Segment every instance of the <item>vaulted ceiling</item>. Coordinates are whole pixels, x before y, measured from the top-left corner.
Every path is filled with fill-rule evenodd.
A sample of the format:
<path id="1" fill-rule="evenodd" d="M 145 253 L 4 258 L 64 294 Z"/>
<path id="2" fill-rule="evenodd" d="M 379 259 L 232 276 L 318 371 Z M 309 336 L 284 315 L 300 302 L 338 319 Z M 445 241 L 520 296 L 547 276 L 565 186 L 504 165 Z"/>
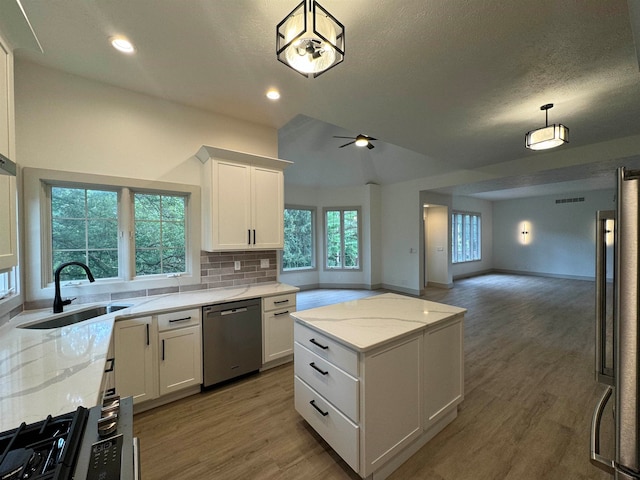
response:
<path id="1" fill-rule="evenodd" d="M 286 172 L 287 183 L 314 186 L 351 186 L 372 182 L 384 184 L 424 177 L 442 177 L 442 190 L 497 198 L 522 187 L 554 183 L 558 189 L 608 187 L 613 177 L 607 172 L 617 164 L 638 162 L 640 155 L 640 76 L 632 29 L 636 17 L 624 1 L 525 0 L 516 2 L 452 0 L 320 1 L 346 28 L 346 59 L 343 63 L 315 79 L 306 79 L 275 59 L 275 26 L 296 4 L 296 0 L 67 0 L 63 1 L 20 0 L 44 52 L 29 48 L 17 50 L 16 57 L 121 87 L 265 125 L 278 129 L 280 157 L 297 162 Z M 545 124 L 541 104 L 555 103 L 549 114 L 549 123 L 562 123 L 570 128 L 570 143 L 548 154 L 524 149 L 524 133 Z M 375 149 L 339 148 L 344 142 L 333 135 L 351 136 L 362 133 L 376 137 Z M 123 56 L 111 48 L 106 39 L 113 34 L 127 35 L 138 47 L 135 56 Z M 278 103 L 267 100 L 264 93 L 273 86 L 283 94 Z M 455 172 L 463 172 L 464 182 L 455 181 Z"/>

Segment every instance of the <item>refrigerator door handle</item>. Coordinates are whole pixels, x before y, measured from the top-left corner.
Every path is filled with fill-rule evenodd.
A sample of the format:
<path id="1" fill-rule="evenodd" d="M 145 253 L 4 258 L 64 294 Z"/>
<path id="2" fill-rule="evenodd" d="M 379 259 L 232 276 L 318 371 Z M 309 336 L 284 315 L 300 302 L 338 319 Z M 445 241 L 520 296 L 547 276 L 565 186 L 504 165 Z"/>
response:
<path id="1" fill-rule="evenodd" d="M 593 415 L 591 427 L 591 447 L 590 460 L 593 465 L 606 472 L 612 474 L 614 473 L 614 464 L 613 460 L 603 457 L 600 453 L 600 430 L 602 417 L 607 403 L 612 395 L 614 387 L 608 386 L 597 405 Z"/>
<path id="2" fill-rule="evenodd" d="M 615 219 L 615 211 L 598 211 L 596 219 L 596 253 L 595 281 L 596 285 L 595 294 L 595 315 L 596 319 L 595 338 L 595 363 L 596 381 L 613 386 L 615 381 L 612 370 L 606 367 L 606 339 L 607 294 L 606 287 L 606 241 L 607 235 L 613 234 L 607 230 L 607 221 Z"/>

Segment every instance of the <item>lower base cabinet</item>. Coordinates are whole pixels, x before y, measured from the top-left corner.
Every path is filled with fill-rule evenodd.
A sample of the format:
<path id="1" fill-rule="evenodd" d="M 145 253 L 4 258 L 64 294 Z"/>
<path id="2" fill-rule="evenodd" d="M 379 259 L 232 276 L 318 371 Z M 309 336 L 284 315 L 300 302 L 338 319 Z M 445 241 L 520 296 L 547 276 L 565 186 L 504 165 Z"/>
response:
<path id="1" fill-rule="evenodd" d="M 202 347 L 200 309 L 187 310 L 152 316 L 116 321 L 114 326 L 115 380 L 116 393 L 121 396 L 133 396 L 134 405 L 202 383 Z"/>
<path id="2" fill-rule="evenodd" d="M 295 384 L 295 409 L 360 477 L 374 480 L 386 477 L 414 452 L 457 416 L 457 406 L 463 399 L 463 316 L 459 317 L 366 352 L 359 352 L 299 322 L 295 323 L 295 353 L 294 358 Z"/>
<path id="3" fill-rule="evenodd" d="M 157 366 L 154 339 L 156 335 L 152 316 L 116 321 L 114 327 L 115 375 L 115 382 L 116 394 L 123 397 L 132 396 L 134 404 L 153 399 L 157 397 Z"/>
<path id="4" fill-rule="evenodd" d="M 165 395 L 182 389 L 186 387 L 202 383 L 202 363 L 200 326 L 193 326 L 159 333 L 159 341 L 161 352 L 159 366 L 159 395 Z"/>

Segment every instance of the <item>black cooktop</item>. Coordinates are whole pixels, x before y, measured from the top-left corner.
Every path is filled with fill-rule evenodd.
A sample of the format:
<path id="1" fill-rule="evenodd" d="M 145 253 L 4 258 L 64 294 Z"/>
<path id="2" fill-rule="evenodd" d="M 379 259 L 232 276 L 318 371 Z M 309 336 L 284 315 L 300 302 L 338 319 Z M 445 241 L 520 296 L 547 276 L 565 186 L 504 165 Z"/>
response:
<path id="1" fill-rule="evenodd" d="M 18 428 L 0 433 L 0 480 L 66 480 L 71 478 L 88 413 L 87 409 L 80 407 L 76 411 L 54 417 L 50 416 L 39 422 L 28 424 L 23 423 Z"/>

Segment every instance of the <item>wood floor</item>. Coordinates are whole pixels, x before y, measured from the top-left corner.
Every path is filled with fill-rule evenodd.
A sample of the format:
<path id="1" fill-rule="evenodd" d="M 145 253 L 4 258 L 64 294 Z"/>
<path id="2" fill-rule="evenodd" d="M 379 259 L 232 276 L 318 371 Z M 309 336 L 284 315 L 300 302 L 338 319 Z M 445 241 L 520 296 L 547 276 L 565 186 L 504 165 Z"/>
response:
<path id="1" fill-rule="evenodd" d="M 455 420 L 392 475 L 389 479 L 470 480 L 611 479 L 589 464 L 589 429 L 592 410 L 603 388 L 593 379 L 593 282 L 505 275 L 487 275 L 458 281 L 452 290 L 429 289 L 424 298 L 467 308 L 465 320 L 465 399 Z M 134 416 L 134 431 L 141 441 L 142 475 L 144 480 L 177 479 L 341 480 L 358 478 L 295 412 L 293 405 L 293 370 L 291 365 L 285 365 L 216 389 Z M 299 309 L 337 301 L 337 292 L 301 292 L 298 298 Z M 376 292 L 349 292 L 343 295 L 369 295 Z"/>

